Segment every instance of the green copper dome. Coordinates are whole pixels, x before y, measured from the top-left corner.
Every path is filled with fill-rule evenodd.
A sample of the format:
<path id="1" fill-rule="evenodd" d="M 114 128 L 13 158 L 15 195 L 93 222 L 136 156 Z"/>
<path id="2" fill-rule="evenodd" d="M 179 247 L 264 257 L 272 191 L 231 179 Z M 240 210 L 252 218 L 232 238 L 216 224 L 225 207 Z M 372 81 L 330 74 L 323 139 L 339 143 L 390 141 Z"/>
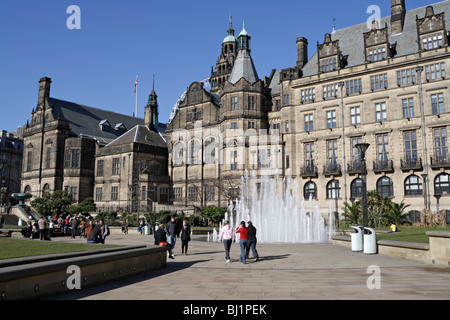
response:
<path id="1" fill-rule="evenodd" d="M 223 43 L 230 42 L 235 42 L 237 41 L 236 37 L 232 35 L 228 35 L 224 40 Z"/>
<path id="2" fill-rule="evenodd" d="M 228 35 L 224 40 L 223 43 L 230 42 L 237 42 L 237 38 L 234 36 L 235 32 L 232 25 L 232 18 L 230 15 L 230 26 L 228 30 L 227 29 Z"/>
<path id="3" fill-rule="evenodd" d="M 243 23 L 243 28 L 240 34 L 239 33 L 239 37 L 242 36 L 249 36 L 249 35 L 245 28 L 245 20 Z"/>

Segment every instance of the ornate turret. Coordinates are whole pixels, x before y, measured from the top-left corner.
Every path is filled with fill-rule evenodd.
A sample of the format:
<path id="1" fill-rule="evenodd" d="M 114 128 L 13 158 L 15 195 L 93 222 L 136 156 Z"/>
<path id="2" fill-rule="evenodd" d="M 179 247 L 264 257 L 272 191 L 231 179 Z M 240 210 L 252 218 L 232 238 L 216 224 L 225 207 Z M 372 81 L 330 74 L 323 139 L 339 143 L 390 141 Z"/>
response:
<path id="1" fill-rule="evenodd" d="M 147 106 L 145 108 L 145 124 L 151 128 L 151 129 L 157 126 L 158 126 L 159 122 L 158 118 L 159 114 L 158 109 L 157 95 L 154 88 L 155 82 L 155 77 L 153 74 L 153 85 L 151 93 L 150 93 Z"/>
<path id="2" fill-rule="evenodd" d="M 216 91 L 220 89 L 228 79 L 235 62 L 237 55 L 237 46 L 238 48 L 237 40 L 235 36 L 235 31 L 232 25 L 232 18 L 231 15 L 229 21 L 230 23 L 228 31 L 227 29 L 228 35 L 224 39 L 222 43 L 222 48 L 220 56 L 216 64 L 216 71 L 212 67 L 211 74 L 211 90 Z"/>
<path id="3" fill-rule="evenodd" d="M 250 54 L 250 41 L 251 37 L 248 33 L 245 28 L 245 23 L 244 21 L 243 29 L 238 37 L 238 56 L 234 65 L 233 69 L 229 78 L 229 83 L 235 84 L 242 78 L 246 79 L 250 84 L 253 84 L 259 80 L 257 72 Z"/>

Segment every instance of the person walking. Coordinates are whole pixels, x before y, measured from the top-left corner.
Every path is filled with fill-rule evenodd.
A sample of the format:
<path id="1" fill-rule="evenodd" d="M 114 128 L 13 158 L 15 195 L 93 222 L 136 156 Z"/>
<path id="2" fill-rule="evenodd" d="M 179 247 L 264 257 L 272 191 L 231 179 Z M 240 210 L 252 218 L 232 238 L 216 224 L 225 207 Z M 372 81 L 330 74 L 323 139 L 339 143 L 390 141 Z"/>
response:
<path id="1" fill-rule="evenodd" d="M 241 221 L 240 226 L 236 229 L 236 233 L 239 233 L 240 235 L 240 242 L 239 240 L 241 252 L 240 257 L 239 259 L 241 263 L 245 264 L 246 262 L 246 252 L 248 244 L 248 230 L 245 225 L 245 221 Z"/>
<path id="2" fill-rule="evenodd" d="M 183 225 L 181 229 L 181 234 L 180 236 L 182 244 L 182 254 L 187 255 L 189 241 L 191 241 L 191 229 L 189 225 L 187 220 L 183 220 Z"/>
<path id="3" fill-rule="evenodd" d="M 220 231 L 219 237 L 219 241 L 223 242 L 224 243 L 225 253 L 225 258 L 226 262 L 230 262 L 230 251 L 232 243 L 233 242 L 235 238 L 235 233 L 234 235 L 233 229 L 230 225 L 230 223 L 227 219 L 224 223 L 224 225 Z"/>
<path id="4" fill-rule="evenodd" d="M 123 221 L 122 228 L 122 232 L 126 234 L 128 234 L 129 223 L 127 218 L 126 220 Z"/>
<path id="5" fill-rule="evenodd" d="M 180 231 L 176 222 L 175 221 L 175 216 L 172 216 L 170 221 L 168 222 L 166 226 L 167 240 L 171 247 L 171 251 L 170 254 L 173 258 L 174 254 L 174 250 L 176 242 L 176 238 L 179 238 L 179 235 Z"/>
<path id="6" fill-rule="evenodd" d="M 256 248 L 257 240 L 256 236 L 257 230 L 253 225 L 251 221 L 248 221 L 247 226 L 248 232 L 247 236 L 248 238 L 248 242 L 246 252 L 246 259 L 249 259 L 249 255 L 250 249 L 252 250 L 253 258 L 256 262 L 257 261 L 259 260 L 259 256 L 257 251 Z"/>

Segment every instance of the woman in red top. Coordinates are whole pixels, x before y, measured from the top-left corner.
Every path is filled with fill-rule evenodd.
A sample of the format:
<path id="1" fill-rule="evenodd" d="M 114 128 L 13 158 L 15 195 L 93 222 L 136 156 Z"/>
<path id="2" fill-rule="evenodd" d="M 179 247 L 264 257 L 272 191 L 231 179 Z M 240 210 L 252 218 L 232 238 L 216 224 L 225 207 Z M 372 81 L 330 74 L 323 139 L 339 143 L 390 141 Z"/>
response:
<path id="1" fill-rule="evenodd" d="M 239 244 L 240 242 L 241 253 L 240 258 L 240 262 L 245 264 L 246 262 L 245 256 L 248 243 L 247 244 L 248 237 L 247 239 L 248 230 L 245 225 L 245 221 L 242 221 L 236 231 L 236 233 L 238 233 L 240 234 L 239 238 L 240 238 Z"/>

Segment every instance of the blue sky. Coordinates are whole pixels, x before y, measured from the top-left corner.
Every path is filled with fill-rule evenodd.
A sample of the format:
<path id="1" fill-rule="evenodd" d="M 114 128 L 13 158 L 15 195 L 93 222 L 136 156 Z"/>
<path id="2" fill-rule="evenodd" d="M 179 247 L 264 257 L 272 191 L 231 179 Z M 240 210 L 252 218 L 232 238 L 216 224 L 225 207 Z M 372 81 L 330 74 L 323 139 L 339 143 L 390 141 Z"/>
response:
<path id="1" fill-rule="evenodd" d="M 152 87 L 152 75 L 156 76 L 155 89 L 158 95 L 160 122 L 167 122 L 173 107 L 179 97 L 191 83 L 208 77 L 220 54 L 221 44 L 227 34 L 229 14 L 233 16 L 233 24 L 237 36 L 245 19 L 246 29 L 252 36 L 252 55 L 260 78 L 270 75 L 271 70 L 294 66 L 297 60 L 296 37 L 303 36 L 308 39 L 310 56 L 315 52 L 317 41 L 322 43 L 325 33 L 332 31 L 333 17 L 337 29 L 366 22 L 370 15 L 366 11 L 370 5 L 380 6 L 382 18 L 389 15 L 391 2 L 387 0 L 305 1 L 277 0 L 242 1 L 170 0 L 163 1 L 145 0 L 69 0 L 0 0 L 0 129 L 13 132 L 31 118 L 31 112 L 37 103 L 39 78 L 46 76 L 52 78 L 51 96 L 57 98 L 125 114 L 132 115 L 135 109 L 134 81 L 139 74 L 138 116 L 143 118 L 145 105 Z M 69 30 L 65 24 L 70 15 L 66 11 L 71 4 L 81 8 L 81 30 Z M 425 0 L 406 0 L 407 10 L 438 2 Z"/>

